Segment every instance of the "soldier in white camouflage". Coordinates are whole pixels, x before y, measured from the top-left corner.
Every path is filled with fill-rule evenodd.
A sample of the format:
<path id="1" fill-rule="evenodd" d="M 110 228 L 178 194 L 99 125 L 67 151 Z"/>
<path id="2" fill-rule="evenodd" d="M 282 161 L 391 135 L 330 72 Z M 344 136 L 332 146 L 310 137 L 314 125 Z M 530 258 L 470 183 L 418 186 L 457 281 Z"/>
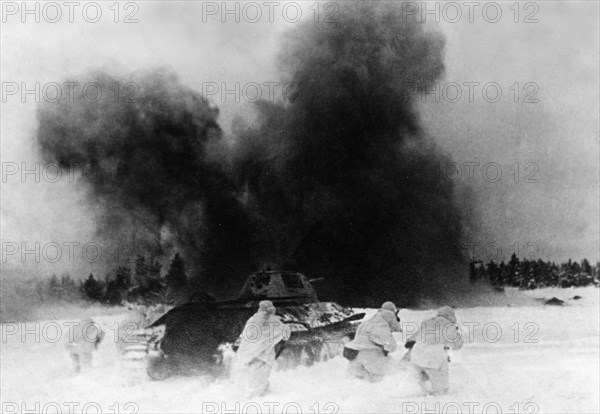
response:
<path id="1" fill-rule="evenodd" d="M 84 318 L 76 324 L 69 331 L 67 339 L 66 348 L 73 363 L 73 368 L 76 373 L 87 370 L 92 367 L 93 354 L 104 337 L 104 333 L 100 326 L 90 318 Z"/>
<path id="2" fill-rule="evenodd" d="M 411 362 L 421 373 L 424 387 L 426 392 L 433 395 L 446 394 L 449 389 L 449 365 L 450 359 L 448 353 L 449 349 L 458 350 L 463 346 L 463 341 L 458 327 L 454 309 L 446 305 L 438 310 L 435 317 L 423 321 L 419 330 L 408 339 L 406 347 L 410 349 L 404 359 Z"/>
<path id="3" fill-rule="evenodd" d="M 236 382 L 245 392 L 249 398 L 259 397 L 265 395 L 269 388 L 269 377 L 276 360 L 276 346 L 289 338 L 289 333 L 287 328 L 275 314 L 276 309 L 271 301 L 264 300 L 259 303 L 259 311 L 248 320 L 243 331 L 239 348 L 237 352 Z"/>
<path id="4" fill-rule="evenodd" d="M 381 381 L 388 371 L 390 365 L 391 359 L 388 354 L 396 350 L 397 344 L 393 336 L 393 332 L 401 332 L 400 322 L 397 313 L 397 309 L 394 303 L 388 301 L 384 303 L 379 311 L 370 319 L 362 323 L 358 329 L 354 339 L 347 344 L 344 350 L 344 355 L 350 362 L 348 369 L 348 374 L 354 377 L 367 380 L 370 382 L 377 382 Z"/>

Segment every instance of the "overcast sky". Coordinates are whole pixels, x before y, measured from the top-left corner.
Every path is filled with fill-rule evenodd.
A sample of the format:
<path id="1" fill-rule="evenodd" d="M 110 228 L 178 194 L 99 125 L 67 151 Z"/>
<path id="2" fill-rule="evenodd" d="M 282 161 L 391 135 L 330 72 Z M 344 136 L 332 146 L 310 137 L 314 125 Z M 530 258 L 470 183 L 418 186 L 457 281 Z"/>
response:
<path id="1" fill-rule="evenodd" d="M 555 260 L 588 258 L 595 262 L 599 256 L 599 66 L 598 2 L 540 2 L 520 9 L 517 23 L 513 2 L 498 3 L 503 15 L 497 23 L 492 23 L 496 10 L 477 8 L 471 13 L 460 1 L 462 16 L 455 20 L 455 10 L 439 10 L 440 24 L 434 23 L 435 14 L 425 16 L 432 30 L 442 30 L 446 36 L 446 74 L 435 91 L 423 97 L 420 107 L 426 131 L 462 171 L 446 170 L 458 181 L 462 196 L 474 198 L 480 227 L 474 229 L 475 251 L 489 245 L 507 257 L 518 244 L 521 255 Z M 35 145 L 37 97 L 5 94 L 15 84 L 33 89 L 35 83 L 78 81 L 86 71 L 102 69 L 122 74 L 160 66 L 173 68 L 182 82 L 201 92 L 215 83 L 218 87 L 255 82 L 267 93 L 266 82 L 281 82 L 276 62 L 282 33 L 295 23 L 285 21 L 281 5 L 274 10 L 273 23 L 269 22 L 268 9 L 261 6 L 263 16 L 259 24 L 246 21 L 255 15 L 249 8 L 236 24 L 233 15 L 224 16 L 229 21 L 223 25 L 221 9 L 209 15 L 198 2 L 138 2 L 139 10 L 121 8 L 117 24 L 109 3 L 101 3 L 102 15 L 97 23 L 86 22 L 80 9 L 74 9 L 74 23 L 69 23 L 67 6 L 60 6 L 63 16 L 57 24 L 43 21 L 56 15 L 53 9 L 40 10 L 40 23 L 36 23 L 33 15 L 22 16 L 21 10 L 4 9 L 2 28 L 2 77 L 3 93 L 1 143 L 3 170 L 2 197 L 2 243 L 94 242 L 93 207 L 85 203 L 85 186 L 64 177 L 57 183 L 37 182 L 32 174 L 22 184 L 20 174 L 6 176 L 8 165 L 25 163 L 30 169 L 39 158 Z M 227 132 L 235 114 L 250 115 L 253 95 L 249 91 L 238 103 L 218 91 L 211 99 L 221 110 L 220 122 Z M 311 3 L 304 3 L 300 22 L 315 19 Z M 138 23 L 122 23 L 131 11 Z M 332 6 L 327 10 L 320 9 L 320 20 L 336 9 Z M 203 7 L 208 12 L 223 4 L 219 2 Z M 19 255 L 8 257 L 7 262 L 18 265 Z M 272 87 L 277 98 L 283 93 L 280 85 Z M 295 10 L 288 8 L 285 18 L 293 20 Z M 94 10 L 87 10 L 88 21 L 94 18 Z M 55 266 L 72 267 L 63 260 Z M 496 91 L 503 93 L 496 103 Z"/>

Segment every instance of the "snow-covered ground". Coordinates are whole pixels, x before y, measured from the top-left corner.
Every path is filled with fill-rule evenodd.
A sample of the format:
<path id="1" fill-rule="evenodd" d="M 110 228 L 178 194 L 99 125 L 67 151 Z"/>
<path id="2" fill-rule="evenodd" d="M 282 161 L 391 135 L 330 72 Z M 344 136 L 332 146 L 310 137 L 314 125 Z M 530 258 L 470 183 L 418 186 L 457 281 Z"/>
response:
<path id="1" fill-rule="evenodd" d="M 64 326 L 64 322 L 29 323 L 25 326 L 8 324 L 2 326 L 0 394 L 1 412 L 98 412 L 119 413 L 176 412 L 248 412 L 332 413 L 337 412 L 472 413 L 476 412 L 529 413 L 600 412 L 599 393 L 600 344 L 599 339 L 599 290 L 595 288 L 545 289 L 526 293 L 534 297 L 550 298 L 555 296 L 566 301 L 564 306 L 526 306 L 485 307 L 458 309 L 457 313 L 466 343 L 463 349 L 453 354 L 451 368 L 451 392 L 444 397 L 422 397 L 417 395 L 419 389 L 407 372 L 399 368 L 381 383 L 371 384 L 345 377 L 347 361 L 340 357 L 313 366 L 274 372 L 271 377 L 271 394 L 255 401 L 248 401 L 240 397 L 228 380 L 212 382 L 200 377 L 179 377 L 160 382 L 143 381 L 136 383 L 126 382 L 113 340 L 115 322 L 121 319 L 115 315 L 95 317 L 108 334 L 99 348 L 92 371 L 78 375 L 72 373 L 70 362 L 62 342 L 53 343 L 58 326 Z M 406 331 L 435 312 L 403 310 L 400 315 Z M 397 362 L 403 355 L 403 347 L 392 356 Z M 397 340 L 402 341 L 406 334 L 399 334 Z M 24 327 L 30 332 L 23 338 Z M 572 299 L 575 295 L 582 296 L 578 301 Z"/>

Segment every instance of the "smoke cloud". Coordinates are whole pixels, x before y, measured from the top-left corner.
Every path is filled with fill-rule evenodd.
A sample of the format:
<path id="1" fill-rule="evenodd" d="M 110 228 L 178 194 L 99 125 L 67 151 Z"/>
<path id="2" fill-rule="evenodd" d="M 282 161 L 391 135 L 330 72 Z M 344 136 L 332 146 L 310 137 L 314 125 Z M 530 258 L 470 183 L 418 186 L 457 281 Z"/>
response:
<path id="1" fill-rule="evenodd" d="M 38 114 L 40 124 L 38 140 L 45 158 L 70 168 L 80 168 L 86 173 L 90 191 L 90 201 L 96 206 L 99 237 L 128 247 L 118 256 L 125 259 L 134 254 L 151 254 L 158 257 L 175 249 L 183 252 L 196 282 L 202 280 L 227 289 L 227 282 L 241 269 L 247 268 L 249 234 L 247 228 L 247 215 L 235 197 L 235 187 L 220 165 L 207 157 L 207 148 L 221 139 L 222 133 L 217 121 L 218 110 L 209 106 L 201 95 L 180 84 L 171 72 L 161 70 L 150 73 L 138 74 L 133 81 L 110 76 L 104 73 L 91 74 L 87 81 L 103 91 L 99 100 L 83 94 L 72 102 L 65 98 L 58 104 L 47 104 L 40 107 Z M 118 88 L 125 97 L 107 93 Z"/>
<path id="2" fill-rule="evenodd" d="M 463 219 L 456 206 L 453 185 L 447 178 L 431 173 L 448 161 L 423 133 L 415 104 L 416 96 L 442 75 L 444 40 L 439 34 L 402 15 L 399 6 L 389 2 L 344 3 L 334 23 L 301 24 L 286 35 L 280 57 L 282 73 L 297 89 L 292 102 L 260 102 L 256 127 L 236 130 L 233 146 L 224 146 L 215 108 L 166 70 L 136 75 L 135 103 L 105 93 L 97 103 L 81 99 L 40 106 L 38 113 L 39 122 L 38 141 L 47 160 L 100 172 L 90 186 L 90 201 L 97 205 L 99 233 L 108 240 L 121 240 L 132 247 L 130 253 L 147 252 L 158 255 L 180 250 L 190 265 L 196 286 L 224 296 L 233 294 L 248 273 L 266 265 L 300 271 L 311 277 L 324 276 L 323 296 L 356 305 L 377 305 L 384 299 L 395 300 L 406 307 L 424 297 L 438 296 L 465 280 L 461 248 Z M 96 72 L 89 77 L 107 92 L 111 86 L 131 81 Z"/>
<path id="3" fill-rule="evenodd" d="M 397 4 L 356 2 L 344 5 L 337 23 L 305 25 L 288 34 L 281 56 L 282 68 L 297 88 L 295 99 L 289 104 L 262 104 L 259 119 L 261 127 L 241 135 L 239 153 L 240 169 L 250 196 L 249 207 L 268 234 L 269 247 L 264 253 L 267 261 L 326 277 L 325 287 L 329 294 L 337 299 L 377 306 L 383 297 L 413 304 L 421 295 L 438 295 L 465 276 L 461 268 L 461 217 L 453 201 L 454 187 L 447 178 L 431 174 L 447 161 L 423 134 L 415 106 L 416 94 L 428 87 L 443 74 L 443 39 L 438 33 L 426 31 L 424 25 L 405 17 Z"/>

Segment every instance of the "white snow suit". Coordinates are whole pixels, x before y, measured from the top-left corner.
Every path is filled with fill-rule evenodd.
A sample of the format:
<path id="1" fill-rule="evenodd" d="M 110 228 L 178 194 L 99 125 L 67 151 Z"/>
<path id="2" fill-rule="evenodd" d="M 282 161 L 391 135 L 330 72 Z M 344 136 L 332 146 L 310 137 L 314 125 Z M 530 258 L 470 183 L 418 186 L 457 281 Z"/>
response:
<path id="1" fill-rule="evenodd" d="M 387 357 L 387 353 L 396 351 L 397 344 L 391 332 L 401 332 L 400 326 L 393 311 L 385 309 L 381 309 L 370 319 L 362 323 L 356 332 L 354 340 L 350 341 L 345 347 L 359 351 L 355 359 L 349 362 L 348 375 L 367 380 L 371 382 L 379 382 L 386 374 L 388 369 L 390 358 Z"/>
<path id="2" fill-rule="evenodd" d="M 242 333 L 240 345 L 237 351 L 236 378 L 238 385 L 244 389 L 250 398 L 262 396 L 268 391 L 270 371 L 275 364 L 275 346 L 283 340 L 287 340 L 289 336 L 287 328 L 274 313 L 276 309 L 271 305 L 264 305 L 262 301 L 258 312 L 248 320 Z"/>
<path id="3" fill-rule="evenodd" d="M 435 317 L 423 321 L 419 330 L 408 339 L 408 342 L 414 341 L 414 345 L 412 349 L 408 351 L 408 359 L 421 370 L 425 380 L 429 380 L 432 394 L 443 394 L 447 392 L 449 388 L 449 357 L 447 351 L 448 349 L 459 350 L 463 345 L 463 341 L 457 326 L 455 314 L 453 309 L 449 307 L 443 307 L 437 313 Z"/>
<path id="4" fill-rule="evenodd" d="M 77 324 L 72 326 L 68 333 L 66 347 L 72 360 L 75 372 L 79 372 L 83 369 L 85 370 L 91 367 L 92 363 L 92 354 L 104 337 L 104 333 L 98 324 L 96 324 L 90 317 L 82 320 Z"/>

